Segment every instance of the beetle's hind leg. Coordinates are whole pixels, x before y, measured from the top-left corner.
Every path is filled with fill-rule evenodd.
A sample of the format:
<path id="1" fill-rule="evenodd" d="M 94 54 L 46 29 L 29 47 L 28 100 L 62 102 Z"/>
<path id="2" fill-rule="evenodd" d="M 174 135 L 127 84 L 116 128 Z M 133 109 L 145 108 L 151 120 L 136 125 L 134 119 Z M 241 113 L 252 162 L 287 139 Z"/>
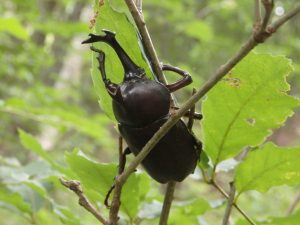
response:
<path id="1" fill-rule="evenodd" d="M 91 45 L 90 49 L 98 54 L 96 58 L 99 64 L 98 68 L 101 74 L 102 78 L 102 79 L 109 94 L 113 97 L 115 97 L 117 94 L 119 86 L 118 84 L 113 83 L 108 79 L 107 78 L 105 68 L 105 54 L 103 51 L 92 46 Z"/>

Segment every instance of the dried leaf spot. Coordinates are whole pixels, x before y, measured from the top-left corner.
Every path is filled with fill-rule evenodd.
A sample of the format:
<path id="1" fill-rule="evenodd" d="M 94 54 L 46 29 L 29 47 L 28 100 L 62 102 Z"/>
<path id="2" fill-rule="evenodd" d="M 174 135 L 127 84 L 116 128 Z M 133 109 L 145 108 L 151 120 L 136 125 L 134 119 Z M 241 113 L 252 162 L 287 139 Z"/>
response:
<path id="1" fill-rule="evenodd" d="M 240 88 L 241 80 L 238 78 L 229 77 L 222 79 L 229 84 L 229 85 L 233 87 Z"/>
<path id="2" fill-rule="evenodd" d="M 247 118 L 246 121 L 252 126 L 254 126 L 256 122 L 255 118 Z"/>

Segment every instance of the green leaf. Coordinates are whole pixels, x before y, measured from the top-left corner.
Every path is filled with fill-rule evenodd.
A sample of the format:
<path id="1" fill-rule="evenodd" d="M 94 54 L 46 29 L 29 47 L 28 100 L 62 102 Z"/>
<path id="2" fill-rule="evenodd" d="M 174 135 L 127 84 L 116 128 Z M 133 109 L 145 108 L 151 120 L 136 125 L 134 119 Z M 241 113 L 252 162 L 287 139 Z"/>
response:
<path id="1" fill-rule="evenodd" d="M 97 201 L 103 202 L 108 191 L 112 185 L 115 177 L 117 173 L 117 164 L 110 164 L 98 163 L 91 160 L 86 157 L 80 152 L 76 150 L 71 153 L 66 152 L 65 157 L 68 164 L 72 170 L 78 177 L 83 187 L 84 192 L 87 192 L 87 194 L 94 202 Z"/>
<path id="2" fill-rule="evenodd" d="M 210 205 L 203 199 L 200 198 L 196 200 L 188 203 L 174 204 L 172 210 L 171 208 L 171 213 L 170 217 L 169 222 L 170 225 L 183 224 L 197 224 L 197 217 L 203 214 L 207 211 L 211 209 Z"/>
<path id="3" fill-rule="evenodd" d="M 299 210 L 292 215 L 287 217 L 278 218 L 274 217 L 270 218 L 268 222 L 263 223 L 259 223 L 259 225 L 299 225 L 300 217 L 300 210 Z"/>
<path id="4" fill-rule="evenodd" d="M 9 33 L 20 39 L 27 40 L 28 40 L 29 36 L 28 32 L 27 31 L 20 22 L 15 18 L 0 18 L 0 32 L 2 32 L 4 31 Z"/>
<path id="5" fill-rule="evenodd" d="M 84 190 L 92 201 L 97 202 L 95 201 L 103 202 L 108 191 L 112 185 L 115 177 L 117 173 L 117 164 L 110 164 L 98 163 L 91 160 L 84 156 L 81 152 L 77 151 L 73 151 L 72 153 L 66 153 L 66 160 L 68 164 L 77 175 L 82 185 Z M 138 211 L 140 201 L 144 198 L 150 187 L 148 175 L 135 173 L 130 176 L 128 180 L 125 184 L 123 188 L 121 199 L 121 210 L 127 214 L 130 218 L 134 218 Z"/>
<path id="6" fill-rule="evenodd" d="M 136 64 L 142 68 L 144 68 L 146 73 L 148 77 L 152 77 L 152 74 L 143 56 L 139 46 L 139 40 L 137 34 L 133 25 L 128 19 L 124 13 L 120 13 L 111 8 L 107 1 L 103 6 L 99 6 L 98 1 L 96 0 L 95 3 L 96 6 L 94 10 L 98 12 L 98 16 L 96 20 L 95 33 L 99 34 L 103 34 L 101 30 L 106 29 L 116 32 L 116 38 L 122 47 Z M 105 43 L 96 43 L 95 46 L 100 49 L 104 51 L 106 55 L 106 60 L 105 65 L 107 76 L 115 83 L 120 83 L 123 81 L 124 73 L 121 63 L 113 49 Z M 108 94 L 102 80 L 100 73 L 98 69 L 98 63 L 96 59 L 97 53 L 93 53 L 93 57 L 92 76 L 93 81 L 96 92 L 100 100 L 99 101 L 101 107 L 109 117 L 109 118 L 114 119 L 111 102 L 112 102 L 111 98 Z"/>
<path id="7" fill-rule="evenodd" d="M 140 202 L 144 200 L 145 196 L 148 192 L 150 188 L 150 181 L 149 177 L 145 174 L 141 174 L 133 173 L 135 174 L 131 174 L 129 178 L 125 184 L 124 187 L 122 191 L 121 202 L 122 202 L 121 206 L 121 210 L 127 214 L 129 218 L 134 219 L 138 212 Z"/>
<path id="8" fill-rule="evenodd" d="M 33 152 L 37 155 L 39 156 L 45 160 L 50 164 L 52 165 L 55 164 L 53 160 L 51 158 L 43 149 L 39 142 L 31 135 L 20 129 L 19 130 L 19 135 L 22 145 L 27 149 Z"/>
<path id="9" fill-rule="evenodd" d="M 300 147 L 296 148 L 288 148 L 278 147 L 271 143 L 267 143 L 260 149 L 254 150 L 252 153 L 251 151 L 244 162 L 243 162 L 237 167 L 235 179 L 236 183 L 236 188 L 239 194 L 248 190 L 256 190 L 262 192 L 266 192 L 270 188 L 274 186 L 283 185 L 296 185 L 300 183 L 300 166 L 299 162 L 300 154 Z"/>
<path id="10" fill-rule="evenodd" d="M 27 149 L 33 152 L 49 163 L 53 168 L 62 173 L 67 175 L 71 175 L 71 172 L 69 171 L 65 168 L 56 163 L 50 156 L 50 155 L 46 153 L 38 141 L 31 135 L 20 129 L 19 130 L 19 135 L 22 145 Z"/>
<path id="11" fill-rule="evenodd" d="M 76 214 L 68 209 L 68 208 L 60 206 L 59 205 L 52 202 L 52 204 L 54 208 L 54 213 L 62 220 L 64 224 L 71 225 L 81 225 L 80 218 L 76 216 Z"/>
<path id="12" fill-rule="evenodd" d="M 21 211 L 21 212 L 28 213 L 30 214 L 32 211 L 30 205 L 26 202 L 24 200 L 19 193 L 9 193 L 3 189 L 0 188 L 0 202 L 3 202 L 12 205 Z"/>
<path id="13" fill-rule="evenodd" d="M 292 70 L 291 61 L 282 56 L 273 56 L 266 54 L 257 54 L 251 53 L 208 93 L 207 98 L 203 103 L 203 112 L 204 118 L 202 122 L 204 149 L 215 165 L 221 161 L 237 155 L 242 148 L 246 146 L 256 146 L 262 143 L 271 132 L 271 130 L 279 127 L 283 124 L 287 117 L 293 115 L 293 109 L 299 105 L 299 100 L 286 94 L 290 89 L 289 85 L 286 81 L 286 77 Z"/>

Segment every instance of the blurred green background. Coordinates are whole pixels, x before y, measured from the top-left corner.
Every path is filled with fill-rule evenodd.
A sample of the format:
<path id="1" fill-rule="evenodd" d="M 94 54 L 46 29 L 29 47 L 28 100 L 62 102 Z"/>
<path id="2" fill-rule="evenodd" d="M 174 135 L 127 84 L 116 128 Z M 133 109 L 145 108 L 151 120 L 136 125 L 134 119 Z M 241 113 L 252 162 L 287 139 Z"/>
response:
<path id="1" fill-rule="evenodd" d="M 36 137 L 48 154 L 64 165 L 63 152 L 78 148 L 93 159 L 100 162 L 117 162 L 117 132 L 115 126 L 100 109 L 90 76 L 91 62 L 91 53 L 87 47 L 80 44 L 90 31 L 89 22 L 93 17 L 93 1 L 71 0 L 2 0 L 0 6 L 0 173 L 0 194 L 18 192 L 25 196 L 33 209 L 34 215 L 24 216 L 21 210 L 2 202 L 5 196 L 0 197 L 0 225 L 33 224 L 63 224 L 62 219 L 49 202 L 40 196 L 39 192 L 27 186 L 22 186 L 19 181 L 29 174 L 38 177 L 47 177 L 43 184 L 50 199 L 54 199 L 58 205 L 69 207 L 73 213 L 84 220 L 83 224 L 95 224 L 95 220 L 78 206 L 76 197 L 68 192 L 59 185 L 48 165 L 23 147 L 19 139 L 18 129 L 22 129 Z M 159 57 L 162 62 L 178 66 L 190 72 L 194 80 L 194 84 L 175 95 L 181 103 L 189 97 L 192 87 L 198 88 L 205 80 L 238 49 L 251 33 L 253 21 L 253 1 L 247 0 L 240 1 L 228 0 L 181 0 L 163 1 L 153 0 L 143 2 L 143 9 L 148 28 Z M 293 96 L 300 96 L 300 16 L 293 19 L 266 43 L 256 48 L 256 52 L 285 55 L 293 61 L 294 71 L 289 78 Z M 274 188 L 263 196 L 255 192 L 250 193 L 240 202 L 252 215 L 257 216 L 284 214 L 295 195 L 297 188 L 280 187 Z M 299 112 L 287 121 L 286 125 L 269 138 L 281 146 L 292 146 L 300 144 L 300 116 Z M 222 204 L 221 196 L 212 189 L 191 179 L 179 185 L 175 199 L 184 200 L 199 196 L 208 195 L 215 199 L 215 205 Z M 218 209 L 209 212 L 200 220 L 199 224 L 220 224 L 224 208 Z M 294 6 L 298 0 L 276 1 L 274 20 Z M 161 201 L 160 192 L 165 189 L 154 182 L 151 195 Z M 120 0 L 112 0 L 112 5 L 119 10 L 128 13 Z M 170 74 L 170 80 L 178 78 Z M 196 110 L 202 111 L 199 103 Z M 255 202 L 248 206 L 248 201 Z M 195 132 L 199 135 L 199 129 Z"/>

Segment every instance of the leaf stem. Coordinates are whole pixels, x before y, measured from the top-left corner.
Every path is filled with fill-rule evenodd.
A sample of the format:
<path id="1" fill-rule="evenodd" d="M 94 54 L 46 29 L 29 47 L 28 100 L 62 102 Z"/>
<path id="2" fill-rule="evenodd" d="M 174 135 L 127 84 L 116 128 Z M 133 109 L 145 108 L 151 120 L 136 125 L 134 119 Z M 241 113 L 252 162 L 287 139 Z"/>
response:
<path id="1" fill-rule="evenodd" d="M 235 192 L 235 187 L 233 182 L 231 182 L 230 185 L 230 192 L 228 200 L 228 202 L 225 212 L 223 219 L 222 225 L 228 225 L 230 217 L 230 216 L 234 202 Z"/>
<path id="2" fill-rule="evenodd" d="M 245 212 L 239 207 L 235 201 L 234 200 L 232 205 L 241 213 L 241 215 L 252 225 L 256 225 L 256 223 L 248 216 L 246 212 Z M 212 185 L 226 198 L 229 199 L 229 196 L 224 189 L 215 182 L 215 180 L 211 180 L 210 183 Z"/>

